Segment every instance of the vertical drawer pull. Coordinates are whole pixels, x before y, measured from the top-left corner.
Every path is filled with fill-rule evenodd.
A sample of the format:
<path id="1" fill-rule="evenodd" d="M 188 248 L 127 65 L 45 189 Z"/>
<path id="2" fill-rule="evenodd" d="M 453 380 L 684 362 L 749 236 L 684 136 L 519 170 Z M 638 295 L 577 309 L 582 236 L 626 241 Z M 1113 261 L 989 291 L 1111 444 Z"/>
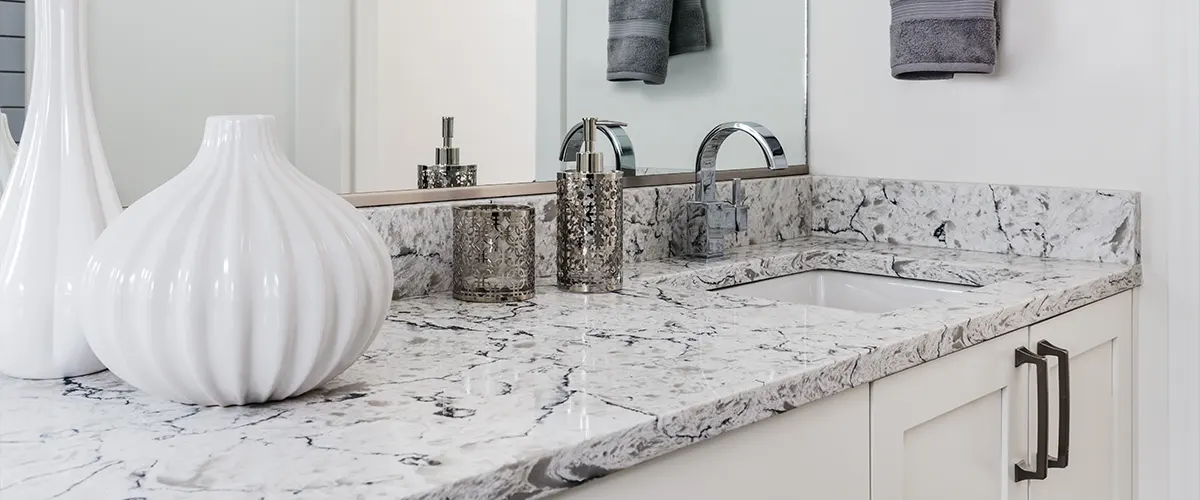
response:
<path id="1" fill-rule="evenodd" d="M 1058 381 L 1059 399 L 1058 440 L 1057 455 L 1049 458 L 1048 467 L 1053 468 L 1064 468 L 1068 467 L 1070 434 L 1070 383 L 1069 352 L 1052 344 L 1045 340 L 1041 340 L 1037 345 L 1037 354 L 1043 356 L 1052 356 L 1058 358 Z"/>
<path id="2" fill-rule="evenodd" d="M 1032 470 L 1028 468 L 1028 464 L 1023 460 L 1015 465 L 1015 481 L 1020 482 L 1028 480 L 1043 480 L 1047 477 L 1049 461 L 1048 446 L 1049 419 L 1048 412 L 1049 389 L 1048 372 L 1048 362 L 1046 358 L 1035 354 L 1026 347 L 1016 349 L 1015 367 L 1019 367 L 1028 364 L 1033 364 L 1036 370 L 1037 388 L 1037 446 L 1034 466 Z"/>

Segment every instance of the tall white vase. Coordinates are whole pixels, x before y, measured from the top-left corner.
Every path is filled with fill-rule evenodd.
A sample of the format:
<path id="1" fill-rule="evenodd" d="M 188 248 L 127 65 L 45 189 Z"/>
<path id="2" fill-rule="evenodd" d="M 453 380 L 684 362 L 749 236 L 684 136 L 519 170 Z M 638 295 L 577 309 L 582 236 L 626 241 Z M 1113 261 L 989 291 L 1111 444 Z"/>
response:
<path id="1" fill-rule="evenodd" d="M 87 0 L 32 0 L 35 28 L 33 79 L 23 140 L 0 205 L 0 373 L 21 378 L 52 378 L 76 376 L 99 371 L 104 368 L 85 342 L 74 297 L 91 244 L 120 212 L 120 204 L 106 163 L 94 116 L 88 74 L 85 25 Z"/>
<path id="2" fill-rule="evenodd" d="M 275 119 L 266 116 L 210 117 L 199 154 L 183 172 L 129 207 L 96 243 L 83 280 L 80 305 L 89 320 L 85 327 L 89 342 L 110 370 L 133 386 L 162 397 L 186 403 L 226 406 L 265 402 L 303 394 L 340 374 L 362 355 L 379 331 L 389 308 L 393 287 L 392 263 L 379 232 L 349 203 L 303 175 L 286 158 L 275 141 Z"/>
<path id="3" fill-rule="evenodd" d="M 18 151 L 16 142 L 11 133 L 7 115 L 0 113 L 0 193 L 4 192 L 13 165 Z"/>

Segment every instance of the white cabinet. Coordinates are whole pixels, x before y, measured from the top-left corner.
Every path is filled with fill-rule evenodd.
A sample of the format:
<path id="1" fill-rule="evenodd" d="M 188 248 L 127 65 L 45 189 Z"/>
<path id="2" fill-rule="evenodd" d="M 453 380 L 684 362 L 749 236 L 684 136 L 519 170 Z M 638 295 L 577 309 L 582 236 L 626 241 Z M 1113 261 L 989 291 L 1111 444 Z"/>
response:
<path id="1" fill-rule="evenodd" d="M 880 380 L 872 384 L 872 488 L 874 500 L 1002 500 L 1023 500 L 1027 498 L 1027 485 L 1012 481 L 1013 464 L 1026 457 L 1028 426 L 1027 412 L 1029 388 L 1025 371 L 1014 369 L 1014 351 L 1028 344 L 1028 330 L 1023 329 Z"/>
<path id="2" fill-rule="evenodd" d="M 1130 442 L 1132 293 L 1125 293 L 872 383 L 872 487 L 874 500 L 1007 499 L 1011 500 L 1104 499 L 1131 499 Z M 1065 468 L 1048 467 L 1045 480 L 1016 481 L 1015 464 L 1023 461 L 1026 468 L 1036 470 L 1043 439 L 1047 456 L 1060 459 L 1060 431 L 1070 428 L 1069 453 Z M 1045 381 L 1038 376 L 1037 362 L 1016 367 L 1016 350 L 1023 348 L 1046 364 Z M 1069 363 L 1069 386 L 1059 387 L 1061 370 L 1053 348 L 1064 349 Z M 1043 384 L 1047 403 L 1043 409 L 1038 403 Z M 1069 396 L 1069 414 L 1060 412 Z M 1044 437 L 1038 417 L 1046 419 Z"/>
<path id="3" fill-rule="evenodd" d="M 1082 499 L 1095 500 L 1126 500 L 1132 498 L 1131 467 L 1132 445 L 1131 422 L 1132 396 L 1131 360 L 1132 302 L 1131 293 L 1126 293 L 1035 325 L 1030 328 L 1031 349 L 1044 340 L 1069 352 L 1070 398 L 1069 427 L 1069 457 L 1065 468 L 1050 468 L 1047 480 L 1030 482 L 1030 499 L 1035 500 Z M 1058 421 L 1060 413 L 1059 399 L 1064 395 L 1059 390 L 1060 371 L 1057 359 L 1049 358 L 1049 372 L 1049 453 L 1057 458 L 1061 427 Z"/>
<path id="4" fill-rule="evenodd" d="M 643 464 L 588 483 L 555 496 L 555 500 L 683 500 L 717 500 L 740 499 L 771 500 L 814 499 L 869 500 L 870 463 L 869 452 L 869 392 L 864 386 L 799 407 L 788 412 L 688 447 Z"/>

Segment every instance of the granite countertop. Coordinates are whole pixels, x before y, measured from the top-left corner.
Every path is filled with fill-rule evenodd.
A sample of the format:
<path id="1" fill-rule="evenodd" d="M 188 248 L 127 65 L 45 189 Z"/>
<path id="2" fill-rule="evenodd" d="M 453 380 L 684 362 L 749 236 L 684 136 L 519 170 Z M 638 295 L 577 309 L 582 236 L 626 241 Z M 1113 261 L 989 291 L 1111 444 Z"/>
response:
<path id="1" fill-rule="evenodd" d="M 506 305 L 465 304 L 444 294 L 396 302 L 378 340 L 363 359 L 326 387 L 296 400 L 243 408 L 199 408 L 159 400 L 132 389 L 108 373 L 60 381 L 0 380 L 0 499 L 174 499 L 521 499 L 538 498 L 947 354 L 1139 285 L 1140 266 L 1054 260 L 808 237 L 786 242 L 738 249 L 720 261 L 699 263 L 677 260 L 630 265 L 624 292 L 591 296 L 566 294 L 544 286 L 533 301 Z M 982 286 L 955 296 L 884 314 L 867 314 L 726 295 L 705 290 L 812 269 L 833 269 Z"/>

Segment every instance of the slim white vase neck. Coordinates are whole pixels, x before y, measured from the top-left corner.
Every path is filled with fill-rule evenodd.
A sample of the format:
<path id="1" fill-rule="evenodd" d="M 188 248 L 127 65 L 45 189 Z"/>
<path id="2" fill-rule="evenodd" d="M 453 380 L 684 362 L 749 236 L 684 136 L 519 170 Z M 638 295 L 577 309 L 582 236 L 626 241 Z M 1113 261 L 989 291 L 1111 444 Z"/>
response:
<path id="1" fill-rule="evenodd" d="M 35 23 L 32 87 L 21 147 L 0 204 L 0 373 L 21 378 L 53 378 L 77 376 L 105 369 L 85 342 L 75 303 L 78 284 L 91 244 L 120 212 L 120 204 L 104 156 L 94 116 L 88 76 L 86 39 L 86 0 L 32 0 Z"/>
<path id="2" fill-rule="evenodd" d="M 196 158 L 188 168 L 213 168 L 217 170 L 253 168 L 263 168 L 289 162 L 277 143 L 275 117 L 267 115 L 235 115 L 231 116 L 217 116 L 208 118 L 201 147 Z"/>
<path id="3" fill-rule="evenodd" d="M 121 205 L 114 186 L 103 149 L 94 112 L 89 76 L 86 23 L 89 0 L 32 0 L 31 5 L 34 15 L 34 52 L 30 94 L 24 134 L 36 143 L 17 159 L 17 164 L 55 161 L 85 166 L 80 173 L 85 176 L 84 185 L 97 185 L 94 202 L 109 222 L 119 214 Z M 74 188 L 76 183 L 66 183 L 64 188 Z M 58 150 L 51 150 L 46 141 L 52 143 Z"/>

